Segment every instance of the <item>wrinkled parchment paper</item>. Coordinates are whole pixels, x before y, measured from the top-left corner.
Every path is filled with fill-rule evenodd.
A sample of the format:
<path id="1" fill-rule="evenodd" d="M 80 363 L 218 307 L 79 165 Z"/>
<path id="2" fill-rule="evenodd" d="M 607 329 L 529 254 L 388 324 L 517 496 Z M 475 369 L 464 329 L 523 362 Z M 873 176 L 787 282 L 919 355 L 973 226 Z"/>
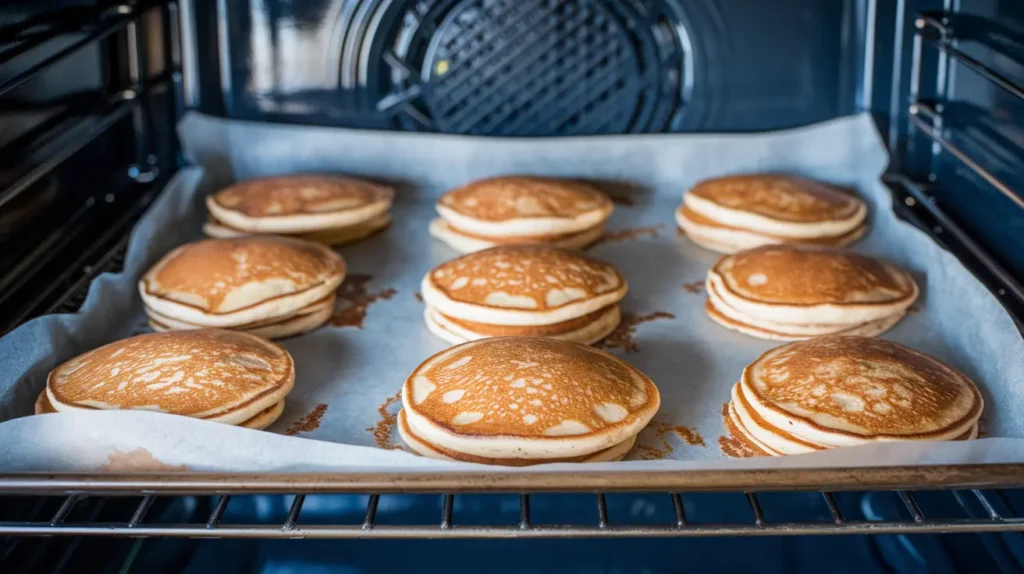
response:
<path id="1" fill-rule="evenodd" d="M 632 339 L 611 350 L 648 374 L 663 393 L 661 410 L 626 462 L 586 466 L 586 470 L 844 466 L 1000 462 L 1024 462 L 1024 340 L 994 297 L 952 257 L 922 233 L 893 217 L 888 191 L 878 182 L 888 157 L 869 116 L 860 115 L 792 131 L 757 135 L 641 135 L 552 139 L 492 139 L 243 123 L 190 115 L 179 126 L 183 144 L 194 166 L 180 171 L 133 232 L 123 274 L 106 274 L 95 280 L 80 314 L 39 317 L 0 340 L 0 469 L 7 471 L 124 470 L 126 464 L 170 471 L 250 471 L 435 470 L 468 468 L 460 464 L 438 462 L 379 447 L 402 444 L 379 411 L 421 361 L 447 346 L 424 328 L 418 292 L 420 278 L 433 266 L 458 254 L 427 235 L 436 196 L 474 178 L 512 172 L 589 178 L 621 200 L 608 226 L 612 235 L 589 253 L 614 263 L 631 283 L 622 310 L 640 319 Z M 744 366 L 774 344 L 725 330 L 704 317 L 701 281 L 717 257 L 677 236 L 672 216 L 682 191 L 704 177 L 755 171 L 793 172 L 856 188 L 870 202 L 872 231 L 854 249 L 885 257 L 914 271 L 924 295 L 912 314 L 884 336 L 934 355 L 964 371 L 978 382 L 986 397 L 985 425 L 992 438 L 972 442 L 875 445 L 800 456 L 735 460 L 723 457 L 718 438 L 724 434 L 721 409 Z M 267 433 L 149 412 L 105 412 L 28 416 L 51 368 L 77 354 L 116 339 L 147 331 L 135 283 L 150 264 L 175 246 L 200 237 L 204 196 L 234 180 L 272 174 L 310 171 L 343 172 L 388 182 L 399 189 L 390 229 L 367 240 L 339 249 L 350 265 L 349 298 L 367 306 L 361 326 L 333 326 L 282 342 L 297 361 L 297 381 L 282 418 Z M 582 469 L 571 465 L 547 465 L 552 472 Z"/>

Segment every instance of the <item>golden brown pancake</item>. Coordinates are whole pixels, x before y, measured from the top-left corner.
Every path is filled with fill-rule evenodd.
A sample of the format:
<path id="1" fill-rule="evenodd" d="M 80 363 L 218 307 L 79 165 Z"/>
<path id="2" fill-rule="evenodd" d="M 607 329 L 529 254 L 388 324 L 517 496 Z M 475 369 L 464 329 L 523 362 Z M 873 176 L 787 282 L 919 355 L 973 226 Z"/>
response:
<path id="1" fill-rule="evenodd" d="M 525 176 L 509 176 L 478 180 L 449 192 L 440 198 L 438 206 L 444 216 L 446 210 L 477 221 L 502 222 L 521 219 L 548 219 L 573 220 L 596 214 L 602 221 L 613 210 L 613 204 L 606 195 L 590 185 L 572 180 Z M 459 229 L 466 232 L 474 231 L 455 224 Z M 590 227 L 594 223 L 589 223 L 578 228 Z"/>
<path id="2" fill-rule="evenodd" d="M 443 448 L 429 443 L 416 435 L 408 425 L 404 409 L 398 412 L 397 422 L 400 434 L 411 449 L 422 455 L 441 460 L 448 460 L 473 463 L 506 466 L 530 466 L 540 464 L 566 463 L 606 462 L 620 460 L 626 456 L 637 438 L 633 436 L 622 444 L 592 454 L 572 457 L 553 459 L 493 458 L 474 456 Z"/>
<path id="3" fill-rule="evenodd" d="M 849 244 L 863 236 L 866 230 L 866 225 L 862 224 L 849 231 L 834 235 L 827 235 L 818 237 L 798 238 L 788 237 L 766 233 L 756 232 L 732 225 L 728 225 L 700 214 L 684 205 L 678 208 L 678 215 L 699 226 L 736 231 L 757 235 L 764 238 L 764 244 L 796 243 L 803 244 L 841 247 Z"/>
<path id="4" fill-rule="evenodd" d="M 762 338 L 792 340 L 839 333 L 875 336 L 895 325 L 918 297 L 919 289 L 910 274 L 890 263 L 844 250 L 796 245 L 771 245 L 747 250 L 721 258 L 709 272 L 706 285 L 708 315 L 723 326 Z"/>
<path id="5" fill-rule="evenodd" d="M 295 374 L 292 358 L 283 348 L 259 337 L 225 330 L 207 329 L 140 335 L 112 343 L 78 356 L 54 369 L 48 377 L 47 392 L 49 402 L 57 411 L 100 409 L 125 409 L 150 410 L 233 424 L 239 424 L 282 400 L 293 387 Z"/>
<path id="6" fill-rule="evenodd" d="M 411 431 L 431 445 L 469 455 L 491 458 L 558 459 L 592 454 L 619 444 L 641 431 L 661 405 L 658 391 L 650 379 L 628 364 L 607 353 L 581 345 L 537 337 L 502 337 L 470 342 L 435 355 L 414 370 L 403 387 L 403 404 Z"/>
<path id="7" fill-rule="evenodd" d="M 232 327 L 231 330 L 246 333 L 260 337 L 273 340 L 283 339 L 304 334 L 322 327 L 330 320 L 334 313 L 333 307 L 323 307 L 313 312 L 298 314 L 279 320 L 262 322 L 258 325 L 245 327 Z M 159 332 L 200 329 L 204 327 L 183 322 L 171 320 L 147 308 L 148 323 L 152 330 Z"/>
<path id="8" fill-rule="evenodd" d="M 904 304 L 915 299 L 918 291 L 911 276 L 901 269 L 882 260 L 839 249 L 812 248 L 790 245 L 776 245 L 756 248 L 721 258 L 712 269 L 710 274 L 721 279 L 717 284 L 732 294 L 753 302 L 805 307 L 826 304 L 863 306 Z"/>
<path id="9" fill-rule="evenodd" d="M 208 197 L 206 202 L 210 213 L 218 220 L 234 228 L 255 233 L 302 233 L 317 230 L 351 226 L 371 219 L 387 212 L 393 200 L 394 192 L 390 188 L 359 179 L 325 175 L 295 175 L 255 179 L 237 183 Z"/>
<path id="10" fill-rule="evenodd" d="M 356 241 L 370 236 L 387 227 L 390 223 L 390 215 L 386 213 L 369 220 L 349 226 L 316 230 L 297 233 L 280 233 L 276 235 L 286 236 L 330 246 L 337 246 Z M 254 233 L 235 228 L 209 215 L 203 229 L 206 235 L 213 238 L 232 238 L 252 235 Z"/>
<path id="11" fill-rule="evenodd" d="M 577 330 L 593 322 L 609 311 L 607 307 L 582 316 L 558 323 L 548 325 L 526 326 L 491 325 L 490 324 L 461 320 L 453 317 L 445 316 L 447 320 L 468 330 L 491 337 L 514 336 L 547 336 L 563 334 Z"/>
<path id="12" fill-rule="evenodd" d="M 889 330 L 904 317 L 906 313 L 900 313 L 874 321 L 845 325 L 777 325 L 768 328 L 748 323 L 723 314 L 712 299 L 708 298 L 705 303 L 705 312 L 713 321 L 725 327 L 748 335 L 767 340 L 788 341 L 797 341 L 830 334 L 838 334 L 871 337 L 877 336 Z"/>
<path id="13" fill-rule="evenodd" d="M 281 317 L 275 317 L 231 327 L 231 330 L 246 331 L 279 324 L 292 318 L 310 315 L 326 309 L 334 309 L 336 302 L 336 295 L 333 293 L 296 311 Z M 149 308 L 144 309 L 149 318 L 165 326 L 170 330 L 175 329 L 197 329 L 204 327 L 183 321 L 175 320 Z"/>
<path id="14" fill-rule="evenodd" d="M 876 440 L 951 440 L 969 431 L 977 422 L 985 405 L 982 396 L 972 381 L 963 374 L 931 357 L 892 342 L 864 337 L 827 336 L 782 346 L 767 352 L 745 369 L 741 381 L 743 394 L 752 409 L 770 425 L 811 443 L 827 446 L 842 446 Z"/>
<path id="15" fill-rule="evenodd" d="M 275 422 L 283 412 L 285 404 L 284 399 L 260 412 L 255 416 L 237 425 L 241 427 L 257 430 L 262 430 L 268 427 Z M 34 410 L 34 415 L 58 413 L 58 411 L 51 406 L 45 390 L 37 397 Z"/>
<path id="16" fill-rule="evenodd" d="M 583 316 L 615 303 L 625 295 L 627 288 L 625 280 L 611 265 L 575 252 L 542 245 L 523 245 L 498 247 L 470 254 L 442 264 L 426 275 L 421 286 L 425 301 L 445 315 L 462 320 L 495 325 L 531 326 L 556 324 Z"/>
<path id="17" fill-rule="evenodd" d="M 782 452 L 763 441 L 766 433 L 778 437 L 774 440 L 789 444 L 790 454 L 809 453 L 828 449 L 828 447 L 804 441 L 783 429 L 772 425 L 754 411 L 743 394 L 741 385 L 737 384 L 734 388 L 734 395 L 729 404 L 729 417 L 731 424 L 730 432 L 734 433 L 739 432 L 759 449 L 772 456 L 785 456 L 787 452 Z M 971 440 L 977 437 L 977 423 L 963 434 L 950 440 L 958 441 Z M 738 401 L 746 414 L 751 418 L 757 430 L 752 430 L 738 414 Z"/>
<path id="18" fill-rule="evenodd" d="M 287 316 L 333 293 L 344 278 L 346 267 L 340 256 L 323 246 L 295 239 L 275 236 L 248 236 L 235 239 L 211 239 L 188 244 L 171 251 L 147 272 L 139 283 L 140 292 L 146 306 L 166 316 L 200 325 L 228 327 Z"/>
<path id="19" fill-rule="evenodd" d="M 687 193 L 724 207 L 757 214 L 775 220 L 800 223 L 847 220 L 856 216 L 863 204 L 856 197 L 825 184 L 809 179 L 795 176 L 767 174 L 753 174 L 717 178 L 703 181 L 690 189 Z"/>

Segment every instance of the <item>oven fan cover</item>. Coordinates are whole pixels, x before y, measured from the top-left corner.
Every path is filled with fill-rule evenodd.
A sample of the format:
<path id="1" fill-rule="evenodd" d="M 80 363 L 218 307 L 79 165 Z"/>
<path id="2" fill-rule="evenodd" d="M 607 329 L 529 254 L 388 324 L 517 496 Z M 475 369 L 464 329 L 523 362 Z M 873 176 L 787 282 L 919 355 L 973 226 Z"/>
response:
<path id="1" fill-rule="evenodd" d="M 361 10 L 365 24 L 354 23 L 350 30 L 362 30 L 358 81 L 369 93 L 383 94 L 373 104 L 396 129 L 507 136 L 604 134 L 669 131 L 685 104 L 687 56 L 680 40 L 681 25 L 672 7 L 665 2 L 634 0 L 457 0 L 377 1 L 374 9 Z"/>

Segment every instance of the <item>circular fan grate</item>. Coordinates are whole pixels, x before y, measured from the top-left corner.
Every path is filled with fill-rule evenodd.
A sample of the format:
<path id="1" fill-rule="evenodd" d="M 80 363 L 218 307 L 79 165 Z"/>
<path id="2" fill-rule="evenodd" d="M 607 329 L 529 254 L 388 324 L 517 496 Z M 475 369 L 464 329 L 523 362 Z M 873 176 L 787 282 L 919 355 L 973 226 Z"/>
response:
<path id="1" fill-rule="evenodd" d="M 391 30 L 380 30 L 365 61 L 383 62 L 384 70 L 377 76 L 386 94 L 377 109 L 392 110 L 397 127 L 453 133 L 519 136 L 538 135 L 575 135 L 662 131 L 680 106 L 681 48 L 664 17 L 648 8 L 655 3 L 617 0 L 438 0 L 400 3 Z"/>

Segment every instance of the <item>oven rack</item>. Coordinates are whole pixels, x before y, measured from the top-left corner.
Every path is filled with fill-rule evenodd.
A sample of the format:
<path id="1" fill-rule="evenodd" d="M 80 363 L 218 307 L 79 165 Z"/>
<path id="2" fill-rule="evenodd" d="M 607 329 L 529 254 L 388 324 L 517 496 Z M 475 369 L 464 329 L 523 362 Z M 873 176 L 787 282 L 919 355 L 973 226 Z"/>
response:
<path id="1" fill-rule="evenodd" d="M 133 505 L 134 497 L 99 497 L 68 493 L 50 514 L 42 515 L 41 507 L 29 521 L 0 522 L 0 541 L 3 537 L 78 536 L 299 539 L 514 538 L 596 538 L 814 535 L 979 533 L 1024 531 L 1024 517 L 1008 512 L 1000 491 L 971 490 L 918 493 L 906 490 L 891 491 L 902 505 L 901 517 L 850 518 L 841 508 L 833 491 L 816 492 L 825 511 L 813 520 L 777 521 L 767 518 L 758 492 L 743 492 L 750 513 L 745 521 L 730 517 L 696 522 L 687 519 L 686 494 L 673 492 L 646 496 L 649 501 L 656 497 L 669 519 L 663 522 L 633 523 L 609 519 L 609 505 L 606 493 L 593 493 L 592 514 L 588 517 L 558 516 L 564 523 L 538 522 L 531 517 L 531 493 L 518 493 L 518 521 L 502 524 L 461 524 L 453 517 L 457 494 L 437 494 L 440 510 L 435 521 L 400 525 L 383 523 L 377 517 L 381 494 L 366 494 L 362 521 L 349 522 L 316 520 L 310 524 L 301 519 L 306 494 L 281 495 L 291 499 L 286 517 L 281 521 L 240 522 L 224 520 L 233 495 L 207 499 L 208 513 L 195 513 L 193 521 L 178 523 L 151 522 L 146 520 L 154 506 L 166 506 L 174 499 L 145 494 Z M 927 516 L 917 498 L 921 494 L 949 496 L 961 510 L 961 517 Z M 129 520 L 102 521 L 105 506 L 117 504 L 131 511 Z M 82 507 L 87 520 L 68 520 L 73 510 Z M 0 561 L 12 552 L 17 539 L 13 538 L 0 553 Z"/>
<path id="2" fill-rule="evenodd" d="M 531 475 L 475 477 L 314 476 L 292 479 L 246 475 L 158 477 L 97 475 L 74 477 L 0 474 L 0 494 L 41 496 L 35 514 L 15 520 L 0 520 L 0 562 L 18 546 L 18 536 L 92 536 L 234 538 L 452 538 L 679 537 L 722 535 L 871 534 L 1024 531 L 1024 516 L 1010 510 L 998 488 L 1022 486 L 1024 465 L 966 467 L 832 470 L 814 473 L 755 471 L 731 473 L 676 473 L 672 476 L 621 472 L 616 478 L 581 473 L 551 484 Z M 0 193 L 0 205 L 20 195 L 117 122 L 130 117 L 136 144 L 126 174 L 131 183 L 132 204 L 95 246 L 73 261 L 63 278 L 20 310 L 11 326 L 47 312 L 74 312 L 84 300 L 90 281 L 100 273 L 120 271 L 131 226 L 172 171 L 155 166 L 149 95 L 165 90 L 174 98 L 173 113 L 184 109 L 184 93 L 196 91 L 194 53 L 182 61 L 184 36 L 194 33 L 189 24 L 192 2 L 150 2 L 117 5 L 100 11 L 68 13 L 68 19 L 44 24 L 46 33 L 27 35 L 20 45 L 0 52 L 0 66 L 59 34 L 82 32 L 82 38 L 0 85 L 0 95 L 19 86 L 77 50 L 124 33 L 129 82 L 115 88 L 98 118 L 88 118 L 69 130 L 41 129 L 30 135 L 58 142 L 60 150 Z M 911 103 L 904 109 L 911 127 L 961 163 L 1020 206 L 1020 195 L 962 150 L 942 131 L 942 103 L 919 98 L 922 44 L 930 44 L 1022 101 L 1023 89 L 957 48 L 953 29 L 942 14 L 923 14 L 914 20 Z M 885 176 L 902 213 L 954 253 L 999 295 L 1018 319 L 1024 316 L 1024 287 L 947 215 L 929 193 L 930 178 L 893 173 Z M 461 497 L 480 491 L 511 493 L 519 499 L 519 520 L 510 524 L 474 525 L 461 523 L 453 510 Z M 441 510 L 435 521 L 409 525 L 380 524 L 376 512 L 382 496 L 411 492 L 436 495 Z M 826 510 L 820 521 L 775 521 L 762 510 L 762 495 L 782 489 L 805 489 L 816 492 Z M 311 523 L 302 519 L 306 497 L 343 492 L 366 497 L 364 520 L 355 524 Z M 593 496 L 593 513 L 581 524 L 533 520 L 530 498 L 551 492 L 586 493 Z M 745 498 L 750 511 L 747 520 L 723 519 L 697 522 L 688 519 L 684 508 L 691 492 L 728 491 Z M 609 494 L 640 491 L 655 494 L 673 518 L 658 524 L 632 524 L 609 515 Z M 257 493 L 292 497 L 285 520 L 248 523 L 224 521 L 233 497 Z M 860 519 L 843 512 L 836 503 L 837 490 L 894 493 L 905 512 L 900 518 Z M 167 60 L 163 73 L 150 76 L 142 57 L 141 16 L 159 9 Z M 161 505 L 187 498 L 206 501 L 211 510 L 195 521 L 166 524 L 148 520 Z M 937 491 L 963 509 L 960 517 L 932 516 L 919 505 L 920 489 L 967 489 Z M 103 508 L 129 506 L 130 519 L 105 520 Z M 115 200 L 101 194 L 85 207 Z"/>
<path id="3" fill-rule="evenodd" d="M 73 7 L 51 12 L 0 29 L 0 66 L 18 67 L 35 49 L 53 51 L 0 83 L 0 97 L 10 93 L 91 48 L 100 47 L 111 56 L 105 64 L 104 85 L 98 92 L 76 93 L 52 103 L 56 111 L 0 148 L 1 155 L 26 158 L 15 180 L 0 188 L 0 207 L 36 192 L 47 180 L 60 180 L 66 163 L 94 143 L 129 124 L 132 144 L 126 158 L 117 157 L 125 172 L 114 175 L 119 187 L 112 189 L 96 185 L 65 221 L 57 223 L 53 233 L 0 280 L 0 335 L 30 319 L 49 312 L 75 312 L 84 300 L 89 282 L 101 272 L 119 270 L 128 233 L 174 170 L 169 165 L 177 151 L 173 137 L 159 144 L 158 123 L 173 124 L 182 109 L 181 37 L 177 2 L 146 0 L 103 7 Z M 68 258 L 60 258 L 77 240 L 82 247 Z M 41 276 L 48 276 L 49 280 L 31 282 Z"/>
<path id="4" fill-rule="evenodd" d="M 1024 284 L 993 258 L 940 207 L 936 197 L 928 190 L 937 183 L 935 168 L 940 154 L 946 153 L 1020 209 L 1024 210 L 1024 194 L 1002 180 L 954 141 L 948 131 L 944 116 L 947 86 L 954 64 L 959 64 L 1024 105 L 1024 88 L 960 48 L 954 15 L 941 12 L 924 12 L 914 18 L 909 77 L 909 103 L 905 109 L 909 127 L 931 143 L 931 162 L 923 181 L 915 181 L 900 172 L 888 174 L 884 178 L 898 200 L 902 200 L 909 210 L 926 213 L 925 220 L 918 220 L 919 226 L 958 257 L 976 274 L 1005 305 L 1020 327 L 1024 321 Z M 929 70 L 929 78 L 934 78 L 936 86 L 933 100 L 922 96 L 922 79 L 926 77 L 923 63 L 925 43 L 939 52 L 935 70 Z M 910 143 L 904 141 L 899 158 L 906 160 Z M 897 169 L 905 169 L 909 166 L 900 165 Z"/>

